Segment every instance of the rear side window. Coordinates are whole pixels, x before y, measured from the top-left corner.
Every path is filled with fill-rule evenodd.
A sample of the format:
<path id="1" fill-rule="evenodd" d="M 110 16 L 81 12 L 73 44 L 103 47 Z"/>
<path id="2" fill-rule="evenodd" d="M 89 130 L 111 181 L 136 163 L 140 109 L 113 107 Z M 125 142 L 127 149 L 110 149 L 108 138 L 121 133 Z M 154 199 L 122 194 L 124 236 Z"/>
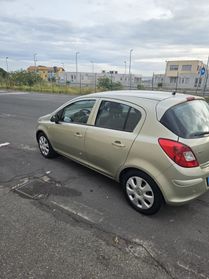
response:
<path id="1" fill-rule="evenodd" d="M 141 112 L 127 105 L 115 102 L 106 101 L 102 101 L 98 113 L 95 125 L 99 127 L 116 130 L 131 132 L 133 131 L 141 118 Z"/>
<path id="2" fill-rule="evenodd" d="M 183 103 L 182 103 L 168 109 L 162 117 L 160 121 L 167 128 L 180 137 L 185 138 L 195 138 L 204 136 L 209 134 L 209 106 L 206 101 L 202 100 L 195 100 Z"/>

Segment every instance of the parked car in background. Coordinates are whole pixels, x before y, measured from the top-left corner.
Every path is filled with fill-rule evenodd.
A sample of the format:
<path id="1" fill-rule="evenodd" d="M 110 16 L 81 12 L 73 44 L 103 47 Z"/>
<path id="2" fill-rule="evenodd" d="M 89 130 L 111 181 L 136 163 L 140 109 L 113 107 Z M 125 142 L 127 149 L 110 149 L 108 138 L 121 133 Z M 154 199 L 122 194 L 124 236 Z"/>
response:
<path id="1" fill-rule="evenodd" d="M 198 197 L 209 189 L 209 106 L 203 98 L 181 94 L 173 94 L 169 92 L 137 91 L 113 91 L 86 95 L 72 100 L 62 106 L 55 111 L 39 119 L 37 129 L 36 136 L 41 153 L 45 158 L 51 158 L 59 154 L 67 157 L 105 175 L 121 183 L 127 200 L 136 210 L 147 215 L 156 213 L 164 202 L 175 205 L 183 204 Z"/>

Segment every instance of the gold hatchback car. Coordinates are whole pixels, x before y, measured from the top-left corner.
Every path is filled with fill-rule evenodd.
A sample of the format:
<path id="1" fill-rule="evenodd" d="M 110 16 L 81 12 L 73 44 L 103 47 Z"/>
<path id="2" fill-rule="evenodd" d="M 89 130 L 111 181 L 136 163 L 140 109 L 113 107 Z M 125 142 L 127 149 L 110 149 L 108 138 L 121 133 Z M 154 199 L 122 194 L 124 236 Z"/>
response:
<path id="1" fill-rule="evenodd" d="M 112 91 L 86 95 L 72 100 L 60 107 L 54 112 L 39 119 L 36 135 L 41 153 L 45 158 L 51 158 L 59 154 L 63 155 L 105 175 L 121 183 L 127 199 L 132 206 L 140 212 L 147 215 L 156 213 L 164 202 L 175 205 L 182 204 L 198 197 L 209 189 L 209 106 L 204 98 L 166 92 L 142 91 Z"/>

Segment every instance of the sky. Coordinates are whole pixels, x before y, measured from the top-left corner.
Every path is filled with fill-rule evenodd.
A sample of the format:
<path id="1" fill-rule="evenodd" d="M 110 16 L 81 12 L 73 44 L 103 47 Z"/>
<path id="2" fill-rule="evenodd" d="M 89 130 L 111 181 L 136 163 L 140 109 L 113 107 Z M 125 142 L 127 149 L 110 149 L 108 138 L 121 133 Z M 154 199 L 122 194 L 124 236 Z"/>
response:
<path id="1" fill-rule="evenodd" d="M 6 56 L 10 71 L 25 69 L 29 66 L 34 64 L 34 53 L 38 65 L 55 66 L 63 66 L 68 71 L 75 71 L 75 56 L 78 51 L 78 71 L 97 72 L 115 70 L 121 73 L 125 73 L 125 66 L 128 73 L 130 49 L 134 49 L 131 56 L 132 60 L 131 69 L 132 73 L 150 76 L 154 73 L 164 73 L 166 60 L 198 59 L 206 63 L 209 52 L 209 0 L 200 1 L 188 0 L 101 0 L 29 0 L 0 0 L 0 67 L 6 69 Z"/>

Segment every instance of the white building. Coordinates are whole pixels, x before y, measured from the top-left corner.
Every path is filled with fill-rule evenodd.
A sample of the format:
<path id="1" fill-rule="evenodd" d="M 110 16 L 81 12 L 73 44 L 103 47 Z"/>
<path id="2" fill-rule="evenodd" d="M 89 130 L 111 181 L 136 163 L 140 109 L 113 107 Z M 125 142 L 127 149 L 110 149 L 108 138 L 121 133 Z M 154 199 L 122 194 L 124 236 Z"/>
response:
<path id="1" fill-rule="evenodd" d="M 59 77 L 58 82 L 62 84 L 67 84 L 75 86 L 90 87 L 95 88 L 97 84 L 98 86 L 98 81 L 100 78 L 107 77 L 113 82 L 120 82 L 124 89 L 127 89 L 131 87 L 133 89 L 137 89 L 137 85 L 141 85 L 142 77 L 141 75 L 131 74 L 131 80 L 129 74 L 121 74 L 116 71 L 110 71 L 108 72 L 102 71 L 102 73 L 97 73 L 81 72 L 75 73 L 77 72 L 67 72 L 59 73 Z"/>

